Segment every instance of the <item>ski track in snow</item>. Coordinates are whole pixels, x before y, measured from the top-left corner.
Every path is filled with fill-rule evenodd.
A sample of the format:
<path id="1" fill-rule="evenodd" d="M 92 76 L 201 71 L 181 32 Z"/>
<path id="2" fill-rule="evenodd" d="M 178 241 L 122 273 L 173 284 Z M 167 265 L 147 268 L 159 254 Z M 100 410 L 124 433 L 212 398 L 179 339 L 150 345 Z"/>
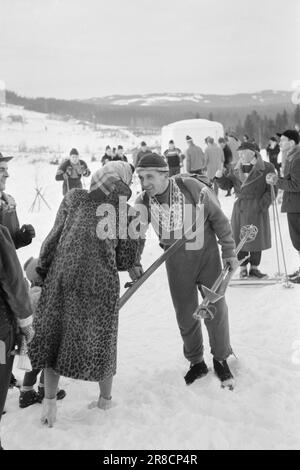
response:
<path id="1" fill-rule="evenodd" d="M 212 371 L 212 358 L 209 351 L 206 329 L 203 325 L 205 359 L 211 372 L 204 378 L 187 387 L 183 379 L 188 367 L 182 353 L 182 345 L 169 293 L 165 270 L 163 265 L 140 289 L 120 312 L 118 355 L 118 369 L 113 388 L 113 399 L 116 406 L 108 411 L 88 410 L 86 405 L 98 396 L 98 384 L 62 378 L 60 384 L 67 392 L 66 398 L 58 403 L 58 418 L 54 428 L 50 429 L 40 424 L 41 405 L 37 404 L 26 409 L 18 409 L 18 389 L 9 390 L 6 406 L 7 413 L 3 416 L 1 433 L 3 446 L 7 449 L 257 449 L 297 449 L 300 445 L 300 352 L 300 285 L 295 285 L 294 289 L 284 289 L 280 284 L 258 288 L 229 288 L 226 296 L 229 307 L 232 347 L 238 358 L 229 357 L 229 364 L 236 378 L 236 387 L 234 391 L 223 390 Z M 61 183 L 53 180 L 57 167 L 44 163 L 33 165 L 17 159 L 10 164 L 10 177 L 6 190 L 17 200 L 20 223 L 33 223 L 38 234 L 32 245 L 18 251 L 22 263 L 30 256 L 37 256 L 40 245 L 52 226 L 61 197 Z M 289 273 L 298 267 L 299 261 L 290 241 L 285 214 L 280 215 Z M 45 197 L 52 208 L 51 212 L 41 203 L 41 211 L 27 212 L 34 198 L 35 177 L 45 191 Z M 261 269 L 271 275 L 277 270 L 275 246 L 263 253 Z M 147 242 L 143 260 L 145 268 L 161 254 L 157 240 L 151 239 Z M 220 190 L 221 206 L 229 217 L 235 197 L 225 198 Z M 121 285 L 129 279 L 127 273 L 121 273 Z M 16 377 L 22 380 L 23 372 L 14 367 Z M 90 166 L 94 171 L 99 164 L 93 162 Z"/>

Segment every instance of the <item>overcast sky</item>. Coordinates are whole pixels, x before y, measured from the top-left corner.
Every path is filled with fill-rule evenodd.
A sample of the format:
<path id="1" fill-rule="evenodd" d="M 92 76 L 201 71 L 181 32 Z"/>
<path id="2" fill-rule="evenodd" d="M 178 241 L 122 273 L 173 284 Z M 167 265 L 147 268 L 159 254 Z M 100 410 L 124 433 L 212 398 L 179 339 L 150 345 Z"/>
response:
<path id="1" fill-rule="evenodd" d="M 259 91 L 263 89 L 290 90 L 293 81 L 300 79 L 300 0 L 0 0 L 0 78 L 6 82 L 7 88 L 28 96 L 44 96 L 62 98 L 84 98 L 114 94 L 128 94 L 158 92 L 191 92 L 225 94 Z"/>

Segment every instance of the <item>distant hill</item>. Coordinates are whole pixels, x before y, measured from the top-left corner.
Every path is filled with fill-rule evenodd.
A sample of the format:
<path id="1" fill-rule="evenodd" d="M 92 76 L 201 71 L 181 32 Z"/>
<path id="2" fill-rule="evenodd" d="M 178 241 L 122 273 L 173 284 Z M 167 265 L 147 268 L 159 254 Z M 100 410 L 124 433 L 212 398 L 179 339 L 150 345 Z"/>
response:
<path id="1" fill-rule="evenodd" d="M 160 127 L 176 120 L 195 118 L 208 118 L 222 122 L 225 128 L 234 128 L 245 119 L 246 115 L 255 109 L 263 117 L 274 118 L 278 112 L 282 112 L 285 108 L 288 112 L 293 110 L 294 106 L 291 101 L 291 92 L 271 90 L 266 90 L 252 94 L 248 93 L 229 95 L 208 95 L 197 93 L 169 93 L 138 95 L 113 95 L 100 98 L 95 97 L 87 100 L 64 100 L 52 98 L 31 98 L 21 96 L 12 91 L 7 91 L 7 103 L 21 105 L 26 109 L 45 113 L 71 117 L 96 123 L 118 126 L 139 127 Z"/>
<path id="2" fill-rule="evenodd" d="M 271 90 L 265 90 L 255 93 L 245 93 L 229 95 L 217 95 L 193 93 L 166 93 L 138 95 L 113 95 L 85 100 L 86 103 L 103 106 L 111 106 L 144 107 L 151 107 L 155 106 L 172 107 L 186 106 L 204 109 L 219 108 L 230 108 L 234 107 L 239 108 L 250 106 L 254 106 L 258 108 L 262 106 L 288 106 L 291 102 L 291 96 L 292 92 Z"/>

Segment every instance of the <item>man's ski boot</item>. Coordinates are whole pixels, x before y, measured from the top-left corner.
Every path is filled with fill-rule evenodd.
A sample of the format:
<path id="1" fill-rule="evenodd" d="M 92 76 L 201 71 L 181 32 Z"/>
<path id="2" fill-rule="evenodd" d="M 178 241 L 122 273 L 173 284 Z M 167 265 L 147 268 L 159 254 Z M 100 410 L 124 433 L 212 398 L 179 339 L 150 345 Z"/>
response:
<path id="1" fill-rule="evenodd" d="M 263 273 L 256 267 L 251 267 L 251 269 L 249 271 L 249 276 L 251 277 L 255 277 L 259 279 L 266 278 L 267 276 L 268 275 Z"/>
<path id="2" fill-rule="evenodd" d="M 293 273 L 289 275 L 288 276 L 289 280 L 290 279 L 300 276 L 300 268 L 298 269 Z"/>
<path id="3" fill-rule="evenodd" d="M 228 388 L 233 391 L 234 385 L 234 378 L 230 370 L 226 360 L 220 361 L 215 360 L 217 359 L 213 359 L 214 370 L 217 376 L 221 382 L 222 387 L 224 388 Z"/>
<path id="4" fill-rule="evenodd" d="M 289 281 L 296 284 L 300 284 L 300 272 L 298 275 L 291 278 L 289 278 Z"/>
<path id="5" fill-rule="evenodd" d="M 185 376 L 184 378 L 187 385 L 188 385 L 192 384 L 195 380 L 204 376 L 208 373 L 208 369 L 204 361 L 201 362 L 193 365 L 191 365 L 189 370 Z"/>

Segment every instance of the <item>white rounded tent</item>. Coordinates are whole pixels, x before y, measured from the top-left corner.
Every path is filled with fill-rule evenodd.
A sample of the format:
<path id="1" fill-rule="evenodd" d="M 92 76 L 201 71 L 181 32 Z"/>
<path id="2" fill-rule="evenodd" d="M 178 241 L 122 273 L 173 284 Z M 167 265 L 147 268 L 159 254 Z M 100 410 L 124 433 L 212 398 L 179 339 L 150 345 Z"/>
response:
<path id="1" fill-rule="evenodd" d="M 223 126 L 219 122 L 211 121 L 204 119 L 192 119 L 188 120 L 178 121 L 162 127 L 161 142 L 161 151 L 164 152 L 168 147 L 169 140 L 173 140 L 176 146 L 183 151 L 187 149 L 186 139 L 187 134 L 192 137 L 195 144 L 204 148 L 205 144 L 205 138 L 209 136 L 214 138 L 215 142 L 217 142 L 219 137 L 224 137 L 224 131 Z"/>

